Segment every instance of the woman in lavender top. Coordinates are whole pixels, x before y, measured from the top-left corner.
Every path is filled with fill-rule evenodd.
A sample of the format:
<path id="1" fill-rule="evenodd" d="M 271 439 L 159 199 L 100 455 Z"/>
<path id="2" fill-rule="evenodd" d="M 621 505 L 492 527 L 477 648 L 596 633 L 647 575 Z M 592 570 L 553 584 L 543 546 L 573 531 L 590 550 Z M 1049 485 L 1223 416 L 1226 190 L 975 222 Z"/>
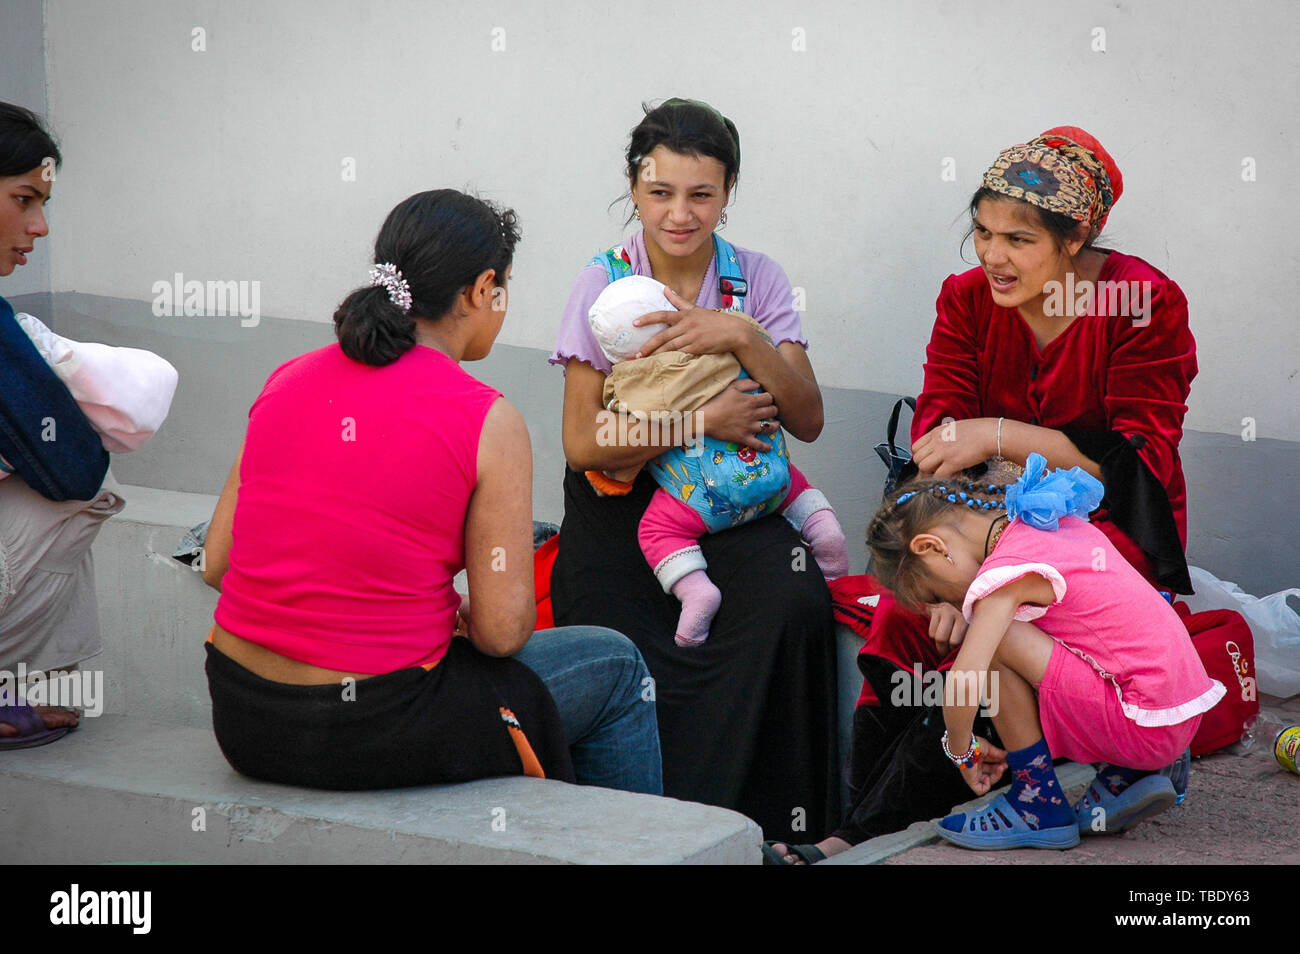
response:
<path id="1" fill-rule="evenodd" d="M 610 253 L 623 272 L 650 276 L 668 286 L 667 297 L 678 311 L 652 313 L 639 321 L 668 324 L 641 352 L 733 353 L 749 374 L 689 416 L 646 431 L 603 410 L 602 389 L 610 367 L 590 329 L 587 312 L 610 278 L 605 266 L 594 262 L 577 276 L 551 361 L 564 367 L 565 514 L 551 586 L 556 625 L 602 624 L 626 633 L 639 647 L 653 676 L 664 762 L 664 794 L 737 809 L 761 823 L 768 838 L 800 837 L 826 830 L 837 818 L 834 653 L 830 592 L 806 545 L 785 519 L 769 517 L 700 540 L 712 579 L 724 596 L 707 643 L 687 650 L 674 643 L 678 601 L 659 586 L 638 545 L 636 528 L 657 486 L 645 470 L 623 495 L 601 495 L 584 473 L 632 469 L 700 433 L 765 452 L 776 424 L 804 442 L 815 440 L 823 426 L 822 402 L 786 273 L 767 256 L 737 246 L 724 271 L 744 276 L 740 290 L 720 280 L 714 231 L 724 220 L 739 166 L 739 137 L 734 125 L 706 104 L 673 99 L 650 111 L 633 131 L 625 159 L 631 199 L 643 228 Z M 744 308 L 771 336 L 770 344 L 743 318 L 720 311 L 742 290 Z"/>

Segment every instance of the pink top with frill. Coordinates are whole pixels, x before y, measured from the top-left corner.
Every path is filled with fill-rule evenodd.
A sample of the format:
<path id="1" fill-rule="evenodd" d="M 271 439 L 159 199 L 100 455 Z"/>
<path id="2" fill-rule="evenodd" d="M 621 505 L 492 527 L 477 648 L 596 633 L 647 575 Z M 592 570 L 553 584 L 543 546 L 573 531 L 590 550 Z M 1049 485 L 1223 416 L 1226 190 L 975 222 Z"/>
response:
<path id="1" fill-rule="evenodd" d="M 971 621 L 975 602 L 1028 573 L 1038 573 L 1051 583 L 1057 599 L 1049 608 L 1023 604 L 1014 615 L 1017 620 L 1032 621 L 1065 648 L 1088 662 L 1099 676 L 1112 684 L 1126 717 L 1147 728 L 1179 724 L 1211 709 L 1226 692 L 1222 684 L 1208 676 L 1179 616 L 1140 573 L 1120 555 L 1105 534 L 1083 519 L 1062 516 L 1057 531 L 1038 530 L 1016 519 L 1008 525 L 969 588 L 963 604 L 963 615 Z"/>

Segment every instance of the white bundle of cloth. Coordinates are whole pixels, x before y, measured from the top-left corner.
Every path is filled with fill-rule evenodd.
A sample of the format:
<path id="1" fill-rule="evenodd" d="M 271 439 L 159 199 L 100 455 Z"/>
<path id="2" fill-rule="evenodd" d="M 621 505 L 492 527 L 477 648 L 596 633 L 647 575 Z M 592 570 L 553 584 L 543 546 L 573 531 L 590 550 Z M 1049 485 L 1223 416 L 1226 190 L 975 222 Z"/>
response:
<path id="1" fill-rule="evenodd" d="M 167 416 L 178 382 L 178 373 L 170 363 L 154 353 L 140 349 L 74 341 L 58 335 L 31 314 L 19 313 L 14 318 L 55 373 L 68 388 L 109 452 L 124 453 L 138 449 L 158 430 Z M 0 468 L 0 478 L 9 476 Z"/>

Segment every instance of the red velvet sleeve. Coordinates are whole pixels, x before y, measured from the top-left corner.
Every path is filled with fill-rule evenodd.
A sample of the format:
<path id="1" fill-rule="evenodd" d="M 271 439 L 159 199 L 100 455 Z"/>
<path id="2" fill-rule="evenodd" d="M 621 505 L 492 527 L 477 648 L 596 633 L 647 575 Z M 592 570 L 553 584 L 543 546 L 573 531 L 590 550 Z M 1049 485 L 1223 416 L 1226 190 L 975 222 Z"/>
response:
<path id="1" fill-rule="evenodd" d="M 944 282 L 936 304 L 937 315 L 930 342 L 927 347 L 923 386 L 912 422 L 911 437 L 913 443 L 939 424 L 946 417 L 963 420 L 980 416 L 980 408 L 977 324 L 974 317 L 971 301 L 959 290 L 958 276 L 950 275 Z"/>
<path id="2" fill-rule="evenodd" d="M 1104 399 L 1110 428 L 1130 439 L 1137 433 L 1145 440 L 1137 447 L 1140 458 L 1163 485 L 1168 487 L 1173 477 L 1191 383 L 1197 372 L 1195 342 L 1188 324 L 1187 301 L 1175 282 L 1163 278 L 1153 282 L 1148 323 L 1130 318 L 1111 318 L 1122 323 L 1107 372 Z"/>

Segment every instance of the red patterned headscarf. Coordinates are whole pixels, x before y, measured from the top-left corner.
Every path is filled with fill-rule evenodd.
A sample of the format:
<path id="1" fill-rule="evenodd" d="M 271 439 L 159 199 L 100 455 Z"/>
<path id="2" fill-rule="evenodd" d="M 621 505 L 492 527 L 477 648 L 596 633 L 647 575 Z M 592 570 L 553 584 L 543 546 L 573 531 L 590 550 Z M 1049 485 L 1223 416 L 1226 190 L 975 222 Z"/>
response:
<path id="1" fill-rule="evenodd" d="M 1048 130 L 1034 140 L 1004 149 L 984 176 L 983 186 L 997 193 L 1022 200 L 1046 211 L 1062 214 L 1090 225 L 1090 240 L 1095 239 L 1102 229 L 1111 209 L 1122 193 L 1123 183 L 1120 171 L 1112 158 L 1096 139 L 1079 127 L 1061 126 Z"/>

